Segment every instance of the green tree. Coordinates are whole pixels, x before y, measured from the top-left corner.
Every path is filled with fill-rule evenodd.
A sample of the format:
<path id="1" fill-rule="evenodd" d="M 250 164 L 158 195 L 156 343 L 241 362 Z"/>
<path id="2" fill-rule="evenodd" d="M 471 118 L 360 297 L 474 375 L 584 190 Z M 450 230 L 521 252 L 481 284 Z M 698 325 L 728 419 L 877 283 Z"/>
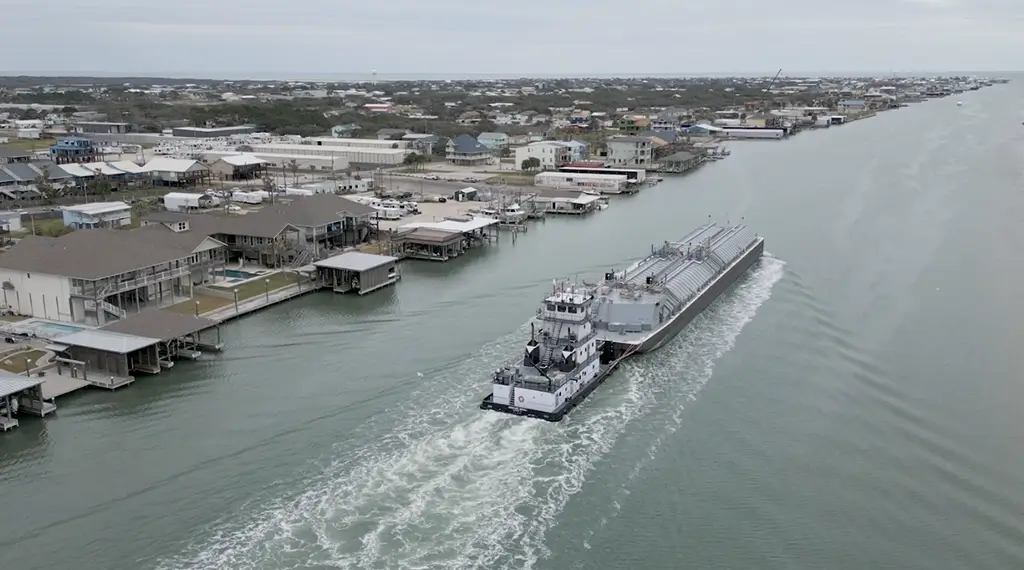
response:
<path id="1" fill-rule="evenodd" d="M 105 199 L 109 194 L 111 190 L 111 184 L 108 176 L 104 174 L 101 170 L 97 169 L 95 171 L 95 177 L 87 183 L 86 188 L 87 193 L 95 195 Z"/>
<path id="2" fill-rule="evenodd" d="M 43 168 L 41 173 L 34 180 L 34 184 L 37 190 L 46 204 L 53 204 L 59 194 L 59 192 L 49 180 L 49 172 L 47 168 Z"/>
<path id="3" fill-rule="evenodd" d="M 521 170 L 526 171 L 532 170 L 540 168 L 541 164 L 540 160 L 535 157 L 530 157 L 521 161 Z"/>

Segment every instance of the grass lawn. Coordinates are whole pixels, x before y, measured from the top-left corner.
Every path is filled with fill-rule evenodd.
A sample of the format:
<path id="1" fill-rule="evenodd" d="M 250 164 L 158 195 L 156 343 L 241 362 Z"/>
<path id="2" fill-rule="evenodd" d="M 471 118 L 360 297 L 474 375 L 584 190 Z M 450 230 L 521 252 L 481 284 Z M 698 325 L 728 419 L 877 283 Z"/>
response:
<path id="1" fill-rule="evenodd" d="M 0 369 L 17 374 L 21 374 L 25 372 L 26 368 L 26 359 L 29 359 L 28 369 L 34 368 L 38 359 L 47 353 L 42 350 L 30 350 L 14 354 L 3 359 L 0 363 Z"/>
<path id="2" fill-rule="evenodd" d="M 11 139 L 11 142 L 1 145 L 0 148 L 5 148 L 23 150 L 40 150 L 47 149 L 51 146 L 56 143 L 56 139 Z"/>
<path id="3" fill-rule="evenodd" d="M 277 272 L 266 277 L 247 282 L 237 287 L 239 300 L 246 300 L 257 296 L 266 294 L 268 287 L 270 292 L 289 286 L 297 284 L 297 274 L 288 272 Z M 265 278 L 270 280 L 269 286 L 264 282 Z"/>
<path id="4" fill-rule="evenodd" d="M 276 272 L 265 278 L 260 278 L 238 286 L 238 301 L 242 302 L 266 294 L 268 286 L 263 279 L 269 279 L 269 291 L 272 292 L 282 288 L 295 285 L 297 281 L 297 274 L 286 272 Z M 200 316 L 206 313 L 234 305 L 234 298 L 225 299 L 206 295 L 195 295 L 193 299 L 164 308 L 181 314 L 196 315 L 196 301 L 199 301 L 199 312 Z M 229 294 L 233 289 L 226 287 L 222 287 Z"/>
<path id="5" fill-rule="evenodd" d="M 194 298 L 165 308 L 165 309 L 187 315 L 195 315 L 196 311 L 196 302 L 199 302 L 199 315 L 225 307 L 233 304 L 233 299 L 226 299 L 205 295 L 195 295 Z"/>
<path id="6" fill-rule="evenodd" d="M 13 323 L 22 321 L 27 319 L 28 317 L 21 316 L 15 315 L 8 315 L 6 316 L 0 316 L 0 321 Z"/>
<path id="7" fill-rule="evenodd" d="M 73 230 L 65 227 L 62 218 L 49 218 L 45 219 L 38 219 L 26 221 L 22 223 L 23 231 L 27 234 L 33 234 L 33 226 L 35 229 L 35 235 L 54 237 L 58 237 Z"/>
<path id="8" fill-rule="evenodd" d="M 486 179 L 485 182 L 490 183 L 500 183 L 504 179 L 505 183 L 509 185 L 534 185 L 534 175 L 530 174 L 510 173 L 503 173 L 503 174 Z"/>

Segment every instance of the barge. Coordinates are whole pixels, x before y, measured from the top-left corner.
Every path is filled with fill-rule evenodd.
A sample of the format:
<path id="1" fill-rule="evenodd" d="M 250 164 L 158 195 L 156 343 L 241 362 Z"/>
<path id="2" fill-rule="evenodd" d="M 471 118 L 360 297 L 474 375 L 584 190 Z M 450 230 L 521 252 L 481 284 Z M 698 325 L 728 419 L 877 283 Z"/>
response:
<path id="1" fill-rule="evenodd" d="M 607 272 L 598 284 L 555 282 L 531 326 L 531 333 L 520 362 L 506 365 L 492 372 L 491 391 L 481 402 L 480 408 L 558 422 L 590 394 L 629 356 L 655 350 L 663 346 L 732 285 L 763 255 L 764 240 L 745 225 L 722 226 L 710 222 L 680 240 L 653 247 L 650 255 L 623 270 Z"/>

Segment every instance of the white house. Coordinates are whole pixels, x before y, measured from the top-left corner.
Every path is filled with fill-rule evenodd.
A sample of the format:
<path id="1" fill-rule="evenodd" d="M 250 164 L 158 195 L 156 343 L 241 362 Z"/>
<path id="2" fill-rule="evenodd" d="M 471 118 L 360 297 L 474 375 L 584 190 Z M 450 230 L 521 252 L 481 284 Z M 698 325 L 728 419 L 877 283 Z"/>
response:
<path id="1" fill-rule="evenodd" d="M 636 136 L 620 136 L 608 139 L 607 144 L 608 154 L 607 159 L 610 164 L 616 166 L 648 168 L 653 160 L 653 145 L 650 139 Z"/>
<path id="2" fill-rule="evenodd" d="M 556 141 L 542 141 L 532 143 L 515 149 L 515 162 L 518 167 L 526 160 L 530 158 L 537 158 L 540 162 L 540 168 L 547 170 L 553 170 L 565 164 L 570 161 L 570 149 L 566 144 Z"/>
<path id="3" fill-rule="evenodd" d="M 74 229 L 118 228 L 126 226 L 130 226 L 132 221 L 131 206 L 122 201 L 114 201 L 110 202 L 98 202 L 64 207 L 62 211 L 64 226 Z"/>

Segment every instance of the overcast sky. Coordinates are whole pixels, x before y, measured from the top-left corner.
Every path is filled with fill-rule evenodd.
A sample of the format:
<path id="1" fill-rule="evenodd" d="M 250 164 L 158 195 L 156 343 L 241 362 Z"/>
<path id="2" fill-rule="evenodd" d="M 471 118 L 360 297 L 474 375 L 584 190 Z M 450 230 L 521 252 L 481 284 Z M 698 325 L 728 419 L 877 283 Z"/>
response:
<path id="1" fill-rule="evenodd" d="M 877 71 L 1014 70 L 1024 69 L 1024 0 L 575 0 L 71 0 L 0 0 L 4 24 L 0 40 L 0 72 L 87 74 L 92 73 L 122 74 L 302 78 L 378 72 L 379 76 L 487 74 L 519 75 L 654 74 L 769 72 Z"/>

